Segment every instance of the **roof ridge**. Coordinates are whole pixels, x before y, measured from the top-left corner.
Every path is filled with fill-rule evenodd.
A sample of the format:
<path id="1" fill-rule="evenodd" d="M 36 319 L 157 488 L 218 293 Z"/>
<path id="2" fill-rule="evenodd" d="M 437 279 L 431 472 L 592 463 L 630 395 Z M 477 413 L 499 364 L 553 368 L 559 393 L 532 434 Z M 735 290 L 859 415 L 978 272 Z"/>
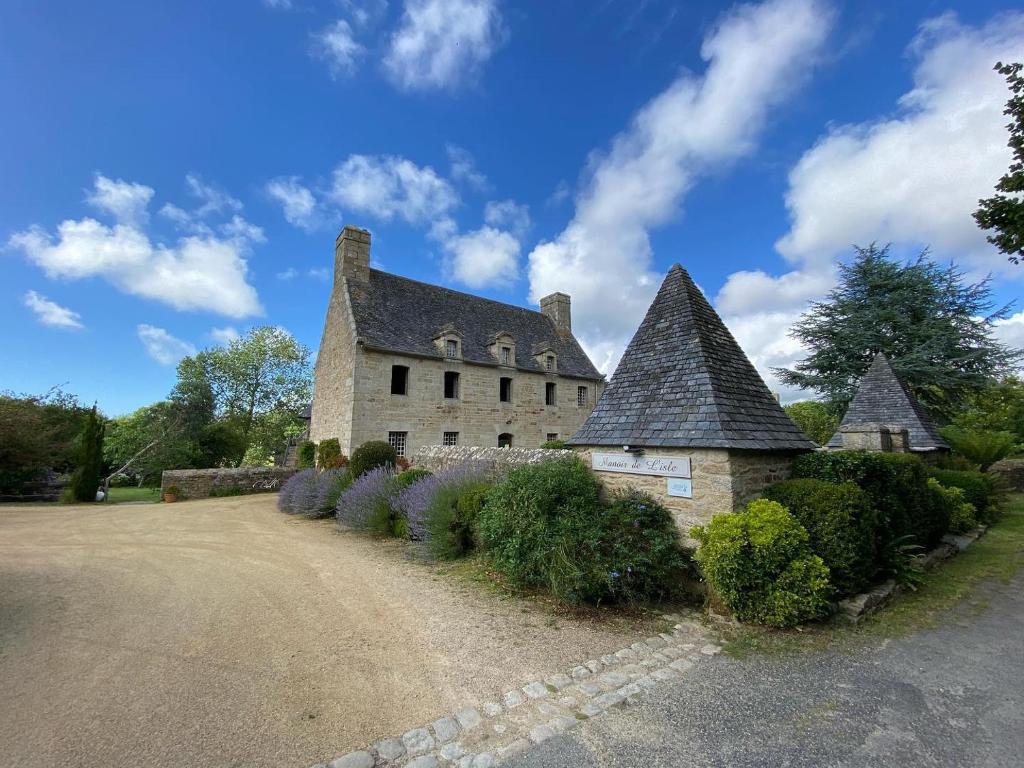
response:
<path id="1" fill-rule="evenodd" d="M 383 270 L 370 268 L 369 272 L 404 281 L 451 293 L 463 297 L 467 297 L 479 301 L 543 316 L 550 322 L 550 318 L 539 310 L 490 298 L 425 281 L 412 278 Z"/>

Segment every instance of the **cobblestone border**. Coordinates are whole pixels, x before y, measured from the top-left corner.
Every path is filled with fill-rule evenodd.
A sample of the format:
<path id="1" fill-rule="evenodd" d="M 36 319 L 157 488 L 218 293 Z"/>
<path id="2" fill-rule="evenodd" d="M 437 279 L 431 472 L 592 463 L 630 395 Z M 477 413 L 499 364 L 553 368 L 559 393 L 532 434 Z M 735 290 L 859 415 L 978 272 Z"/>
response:
<path id="1" fill-rule="evenodd" d="M 682 677 L 701 660 L 718 654 L 722 650 L 709 630 L 694 620 L 681 620 L 672 631 L 633 644 L 614 653 L 586 661 L 564 672 L 505 691 L 500 702 L 492 701 L 477 707 L 469 706 L 393 738 L 384 739 L 362 750 L 354 751 L 311 768 L 378 768 L 382 767 L 429 768 L 452 766 L 459 768 L 489 768 L 583 722 L 636 702 L 658 686 Z"/>

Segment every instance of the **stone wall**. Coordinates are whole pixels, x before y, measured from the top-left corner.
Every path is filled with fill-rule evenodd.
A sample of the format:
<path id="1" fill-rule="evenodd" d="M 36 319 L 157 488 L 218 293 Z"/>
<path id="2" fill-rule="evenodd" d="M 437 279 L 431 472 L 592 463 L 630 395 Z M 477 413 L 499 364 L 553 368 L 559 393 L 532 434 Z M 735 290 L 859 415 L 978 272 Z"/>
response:
<path id="1" fill-rule="evenodd" d="M 356 353 L 351 433 L 348 442 L 341 437 L 342 451 L 350 455 L 354 448 L 370 440 L 387 440 L 389 432 L 407 432 L 406 456 L 412 456 L 424 448 L 441 444 L 445 432 L 457 432 L 459 446 L 497 447 L 499 434 L 512 434 L 512 448 L 538 448 L 552 434 L 563 440 L 572 436 L 583 424 L 603 390 L 603 383 L 551 373 L 525 371 L 510 367 L 482 365 L 456 360 L 429 359 L 358 349 Z M 395 364 L 409 366 L 407 395 L 392 395 L 390 389 L 392 368 Z M 459 372 L 459 398 L 444 399 L 444 374 L 447 370 Z M 512 402 L 504 403 L 499 401 L 499 380 L 502 376 L 512 378 Z M 555 383 L 556 405 L 545 405 L 545 384 Z M 587 404 L 581 408 L 577 403 L 577 389 L 580 385 L 588 388 Z"/>
<path id="2" fill-rule="evenodd" d="M 685 540 L 692 545 L 696 543 L 688 534 L 693 525 L 706 525 L 715 514 L 732 511 L 755 497 L 767 486 L 790 477 L 793 455 L 780 452 L 731 451 L 724 449 L 670 448 L 651 448 L 646 451 L 652 456 L 689 457 L 691 465 L 692 498 L 668 496 L 667 478 L 662 476 L 600 471 L 594 473 L 605 494 L 609 495 L 631 488 L 647 492 L 670 510 Z M 591 452 L 618 453 L 614 447 L 579 447 L 578 451 L 589 467 L 591 464 Z"/>
<path id="3" fill-rule="evenodd" d="M 355 325 L 344 280 L 338 277 L 333 288 L 314 371 L 314 385 L 310 427 L 310 439 L 317 443 L 326 438 L 338 438 L 345 454 L 350 456 L 356 356 Z"/>
<path id="4" fill-rule="evenodd" d="M 495 478 L 505 474 L 514 467 L 541 463 L 545 461 L 573 456 L 574 452 L 570 450 L 533 449 L 515 448 L 444 446 L 435 445 L 426 447 L 417 452 L 411 461 L 413 466 L 424 468 L 434 472 L 466 463 L 471 463 L 482 468 Z"/>
<path id="5" fill-rule="evenodd" d="M 1016 492 L 1020 492 L 1024 491 L 1024 459 L 1004 459 L 990 466 L 989 472 L 1004 482 L 1009 490 Z"/>
<path id="6" fill-rule="evenodd" d="M 161 492 L 172 486 L 177 486 L 183 498 L 204 498 L 209 496 L 214 488 L 240 488 L 247 492 L 276 491 L 297 470 L 278 467 L 243 467 L 237 468 L 166 470 L 161 474 Z"/>

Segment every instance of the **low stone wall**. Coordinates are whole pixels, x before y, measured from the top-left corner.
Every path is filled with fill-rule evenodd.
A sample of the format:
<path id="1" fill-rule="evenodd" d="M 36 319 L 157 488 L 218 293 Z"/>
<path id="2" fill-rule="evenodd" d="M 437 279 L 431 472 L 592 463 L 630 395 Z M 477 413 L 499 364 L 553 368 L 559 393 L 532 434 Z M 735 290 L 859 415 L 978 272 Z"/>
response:
<path id="1" fill-rule="evenodd" d="M 183 498 L 204 498 L 210 496 L 213 489 L 228 488 L 238 488 L 247 493 L 254 493 L 268 491 L 276 491 L 297 470 L 288 468 L 274 467 L 243 467 L 230 468 L 167 470 L 162 473 L 161 482 L 161 493 L 170 486 L 177 486 Z"/>
<path id="2" fill-rule="evenodd" d="M 412 466 L 425 468 L 433 472 L 466 463 L 472 463 L 493 477 L 502 476 L 515 467 L 533 464 L 574 455 L 573 450 L 482 447 L 458 446 L 428 446 L 416 453 L 412 459 Z"/>
<path id="3" fill-rule="evenodd" d="M 1004 459 L 990 466 L 989 472 L 1001 479 L 1008 489 L 1015 492 L 1020 492 L 1024 491 L 1024 459 Z"/>

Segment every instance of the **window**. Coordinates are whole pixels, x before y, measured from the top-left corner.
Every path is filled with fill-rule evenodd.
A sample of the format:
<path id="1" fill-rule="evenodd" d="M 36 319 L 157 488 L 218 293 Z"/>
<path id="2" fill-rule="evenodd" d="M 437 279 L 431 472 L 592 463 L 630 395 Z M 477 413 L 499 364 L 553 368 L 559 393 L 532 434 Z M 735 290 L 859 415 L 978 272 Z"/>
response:
<path id="1" fill-rule="evenodd" d="M 443 435 L 442 445 L 447 446 L 457 446 L 459 433 L 457 432 L 444 432 Z"/>
<path id="2" fill-rule="evenodd" d="M 545 367 L 547 371 L 554 371 L 555 360 L 554 356 L 548 355 L 545 360 Z"/>
<path id="3" fill-rule="evenodd" d="M 459 372 L 447 371 L 444 374 L 444 399 L 458 399 L 459 395 Z"/>
<path id="4" fill-rule="evenodd" d="M 509 433 L 503 433 L 498 436 L 498 448 L 511 448 L 513 443 L 513 435 Z"/>
<path id="5" fill-rule="evenodd" d="M 578 406 L 583 407 L 587 405 L 588 401 L 588 388 L 585 386 L 579 386 L 578 389 Z"/>
<path id="6" fill-rule="evenodd" d="M 404 457 L 406 453 L 407 439 L 408 432 L 388 432 L 388 441 L 399 457 Z"/>
<path id="7" fill-rule="evenodd" d="M 558 441 L 559 437 L 558 433 L 546 433 L 546 441 L 549 442 Z"/>
<path id="8" fill-rule="evenodd" d="M 446 358 L 458 358 L 458 341 L 449 339 L 445 343 Z"/>
<path id="9" fill-rule="evenodd" d="M 547 382 L 545 386 L 545 404 L 548 406 L 552 406 L 556 405 L 556 384 L 552 382 Z"/>
<path id="10" fill-rule="evenodd" d="M 501 347 L 501 361 L 502 365 L 509 366 L 512 364 L 511 347 Z"/>
<path id="11" fill-rule="evenodd" d="M 391 372 L 391 395 L 407 395 L 409 367 L 401 365 L 393 365 Z"/>
<path id="12" fill-rule="evenodd" d="M 512 399 L 512 379 L 508 377 L 501 377 L 499 385 L 499 398 L 501 402 L 509 403 Z"/>

